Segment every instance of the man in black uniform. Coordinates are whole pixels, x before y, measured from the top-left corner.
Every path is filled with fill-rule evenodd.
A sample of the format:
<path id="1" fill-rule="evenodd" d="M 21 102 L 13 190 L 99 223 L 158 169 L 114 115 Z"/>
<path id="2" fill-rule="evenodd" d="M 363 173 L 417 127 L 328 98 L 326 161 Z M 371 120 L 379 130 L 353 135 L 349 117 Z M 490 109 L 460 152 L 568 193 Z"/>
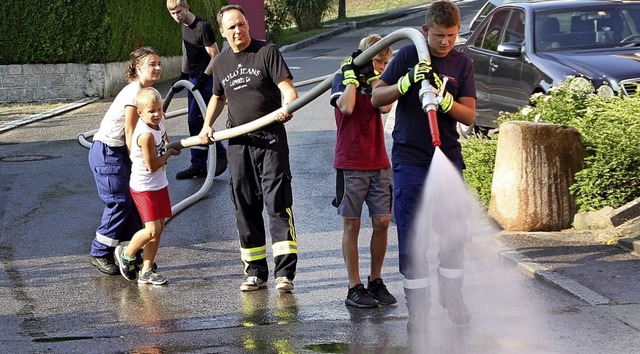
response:
<path id="1" fill-rule="evenodd" d="M 251 38 L 244 10 L 239 5 L 228 5 L 220 9 L 217 18 L 222 35 L 227 39 L 230 48 L 217 56 L 213 69 L 214 79 L 213 96 L 208 106 L 202 131 L 199 135 L 204 143 L 209 142 L 213 132 L 212 125 L 222 111 L 226 101 L 228 108 L 228 127 L 235 127 L 252 121 L 277 110 L 276 122 L 258 131 L 230 139 L 228 145 L 228 152 L 231 194 L 234 205 L 243 263 L 246 278 L 239 288 L 243 291 L 252 291 L 265 288 L 269 273 L 266 258 L 266 238 L 264 221 L 262 215 L 263 205 L 267 207 L 275 266 L 276 290 L 286 292 L 293 290 L 293 280 L 296 273 L 297 258 L 297 240 L 291 207 L 293 202 L 287 137 L 284 123 L 293 117 L 281 107 L 295 100 L 298 96 L 292 81 L 292 75 L 281 54 L 274 45 Z"/>
<path id="2" fill-rule="evenodd" d="M 174 20 L 182 25 L 182 73 L 180 78 L 191 82 L 194 86 L 193 90 L 198 90 L 207 105 L 212 95 L 212 71 L 214 58 L 219 52 L 215 39 L 215 35 L 212 27 L 208 21 L 190 12 L 189 7 L 186 0 L 167 0 L 166 6 Z M 185 170 L 177 173 L 176 178 L 181 179 L 202 178 L 207 176 L 207 164 L 208 146 L 196 146 L 191 148 L 191 166 Z M 196 135 L 201 131 L 204 120 L 200 109 L 192 93 L 188 92 L 188 124 L 190 136 Z M 222 174 L 226 169 L 227 165 L 226 150 L 221 142 L 216 142 L 216 167 L 215 176 Z M 174 91 L 179 92 L 182 87 Z"/>

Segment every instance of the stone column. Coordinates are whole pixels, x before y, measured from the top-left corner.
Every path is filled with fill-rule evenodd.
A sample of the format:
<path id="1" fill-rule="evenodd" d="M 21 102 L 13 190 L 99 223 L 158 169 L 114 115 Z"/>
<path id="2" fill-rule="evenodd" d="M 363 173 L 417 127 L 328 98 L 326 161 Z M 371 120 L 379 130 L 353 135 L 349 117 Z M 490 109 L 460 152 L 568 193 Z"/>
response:
<path id="1" fill-rule="evenodd" d="M 574 174 L 582 169 L 585 152 L 578 132 L 570 127 L 554 124 L 514 121 L 505 123 L 500 126 L 489 213 L 506 231 L 555 231 L 570 228 L 577 209 L 574 200 L 569 191 L 569 187 L 574 183 Z"/>

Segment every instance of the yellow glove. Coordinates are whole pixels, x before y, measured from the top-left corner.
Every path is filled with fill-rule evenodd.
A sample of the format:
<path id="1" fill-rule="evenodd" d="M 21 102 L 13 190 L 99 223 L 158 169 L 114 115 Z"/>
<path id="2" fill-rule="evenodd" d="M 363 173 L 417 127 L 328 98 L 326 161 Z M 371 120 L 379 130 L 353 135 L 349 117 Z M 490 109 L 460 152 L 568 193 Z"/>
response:
<path id="1" fill-rule="evenodd" d="M 351 84 L 355 85 L 357 88 L 359 85 L 358 76 L 359 72 L 359 68 L 353 63 L 353 59 L 357 57 L 361 52 L 360 50 L 356 52 L 353 52 L 351 56 L 345 58 L 341 64 L 341 70 L 343 74 L 343 80 L 342 82 L 344 86 Z"/>
<path id="2" fill-rule="evenodd" d="M 444 113 L 449 112 L 453 106 L 453 101 L 454 103 L 453 97 L 446 89 L 442 90 L 443 88 L 443 83 L 440 77 L 437 73 L 433 72 L 432 77 L 433 85 L 438 93 L 443 92 L 442 98 L 438 97 L 439 105 L 439 110 Z"/>
<path id="3" fill-rule="evenodd" d="M 402 96 L 403 95 L 406 94 L 412 85 L 425 79 L 429 77 L 430 72 L 432 71 L 432 67 L 430 62 L 426 60 L 423 60 L 410 69 L 409 72 L 400 78 L 397 84 L 398 90 Z"/>

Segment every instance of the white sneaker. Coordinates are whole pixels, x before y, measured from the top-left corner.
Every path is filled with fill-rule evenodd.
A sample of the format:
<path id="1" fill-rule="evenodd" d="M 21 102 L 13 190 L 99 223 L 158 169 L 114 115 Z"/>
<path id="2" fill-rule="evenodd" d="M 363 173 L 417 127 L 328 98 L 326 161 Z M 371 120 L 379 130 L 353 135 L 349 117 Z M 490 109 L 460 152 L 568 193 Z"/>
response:
<path id="1" fill-rule="evenodd" d="M 261 279 L 256 276 L 250 276 L 245 279 L 245 281 L 241 284 L 240 289 L 242 291 L 255 291 L 267 287 L 267 282 Z"/>
<path id="2" fill-rule="evenodd" d="M 276 290 L 282 292 L 289 292 L 293 290 L 294 286 L 292 281 L 285 277 L 278 277 L 276 280 Z"/>

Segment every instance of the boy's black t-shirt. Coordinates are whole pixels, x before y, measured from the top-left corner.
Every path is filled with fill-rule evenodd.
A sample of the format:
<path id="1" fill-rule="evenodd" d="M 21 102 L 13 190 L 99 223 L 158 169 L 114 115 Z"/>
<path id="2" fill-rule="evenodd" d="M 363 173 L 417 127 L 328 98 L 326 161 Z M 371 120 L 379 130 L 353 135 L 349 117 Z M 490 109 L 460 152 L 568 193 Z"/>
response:
<path id="1" fill-rule="evenodd" d="M 422 105 L 419 98 L 419 92 L 421 85 L 413 85 L 406 94 L 398 99 L 396 110 L 396 118 L 393 132 L 392 161 L 401 164 L 420 165 L 431 162 L 435 149 L 432 144 L 431 134 L 426 113 L 422 109 Z M 432 66 L 437 73 L 448 76 L 449 80 L 446 86 L 447 91 L 452 94 L 456 100 L 460 97 L 471 97 L 476 98 L 475 81 L 472 60 L 465 54 L 454 49 L 444 58 L 430 57 Z M 381 80 L 390 85 L 396 84 L 400 77 L 406 74 L 419 60 L 415 44 L 400 48 L 381 76 Z M 451 160 L 462 160 L 461 146 L 458 140 L 459 136 L 456 129 L 456 121 L 447 114 L 438 111 L 437 117 L 441 142 L 441 148 L 444 154 Z"/>
<path id="2" fill-rule="evenodd" d="M 211 58 L 205 47 L 208 47 L 216 44 L 214 31 L 209 22 L 202 17 L 196 16 L 194 21 L 188 26 L 182 26 L 183 49 L 185 50 L 189 65 L 189 75 L 192 77 L 199 77 L 205 70 L 210 62 Z"/>

